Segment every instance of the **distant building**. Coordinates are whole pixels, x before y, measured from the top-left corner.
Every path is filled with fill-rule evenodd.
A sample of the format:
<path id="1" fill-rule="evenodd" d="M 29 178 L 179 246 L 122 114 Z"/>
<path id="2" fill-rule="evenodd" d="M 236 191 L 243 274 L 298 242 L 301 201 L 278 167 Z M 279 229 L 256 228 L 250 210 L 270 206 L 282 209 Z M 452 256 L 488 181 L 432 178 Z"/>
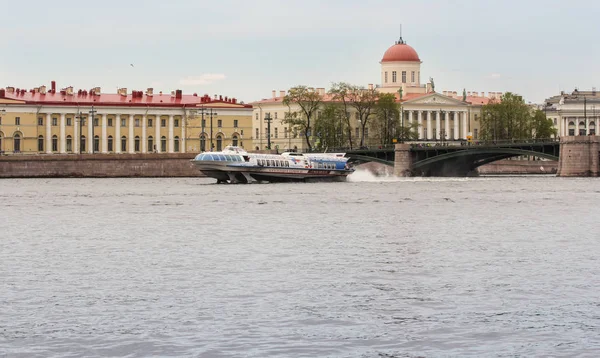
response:
<path id="1" fill-rule="evenodd" d="M 213 97 L 183 94 L 180 89 L 169 94 L 154 93 L 152 87 L 144 91 L 128 91 L 123 87 L 115 94 L 102 93 L 99 87 L 88 90 L 74 90 L 71 86 L 58 91 L 53 80 L 51 87 L 42 86 L 28 90 L 9 87 L 0 89 L 0 151 L 5 154 L 40 153 L 171 153 L 198 152 L 210 149 L 211 137 L 215 151 L 229 144 L 251 147 L 250 135 L 252 107 L 233 98 L 218 96 Z"/>
<path id="2" fill-rule="evenodd" d="M 448 91 L 436 92 L 434 83 L 430 80 L 422 85 L 421 70 L 422 62 L 417 52 L 401 38 L 386 50 L 380 62 L 381 70 L 381 85 L 374 86 L 380 93 L 394 93 L 398 103 L 402 105 L 402 120 L 418 123 L 418 137 L 422 140 L 453 140 L 478 139 L 481 107 L 493 99 L 500 99 L 502 92 L 489 92 L 488 94 L 470 91 L 463 93 Z M 298 133 L 293 133 L 283 121 L 286 112 L 299 110 L 296 108 L 289 108 L 281 103 L 287 91 L 273 91 L 271 97 L 254 102 L 253 127 L 252 133 L 255 146 L 265 148 L 267 141 L 267 126 L 264 119 L 267 112 L 271 117 L 271 142 L 273 147 L 304 149 L 305 143 Z M 355 113 L 351 113 L 352 123 L 352 133 L 359 137 L 360 126 Z M 367 127 L 364 134 L 367 144 L 381 144 L 380 139 L 373 135 L 369 136 Z M 333 101 L 324 88 L 317 88 L 314 90 L 321 94 L 325 103 Z M 367 88 L 374 88 L 371 83 Z"/>
<path id="3" fill-rule="evenodd" d="M 557 130 L 559 136 L 592 135 L 597 135 L 598 122 L 600 115 L 600 94 L 594 89 L 590 91 L 583 91 L 575 90 L 570 93 L 561 92 L 561 94 L 546 99 L 545 103 L 539 108 L 545 112 L 547 117 L 553 121 L 554 126 Z"/>

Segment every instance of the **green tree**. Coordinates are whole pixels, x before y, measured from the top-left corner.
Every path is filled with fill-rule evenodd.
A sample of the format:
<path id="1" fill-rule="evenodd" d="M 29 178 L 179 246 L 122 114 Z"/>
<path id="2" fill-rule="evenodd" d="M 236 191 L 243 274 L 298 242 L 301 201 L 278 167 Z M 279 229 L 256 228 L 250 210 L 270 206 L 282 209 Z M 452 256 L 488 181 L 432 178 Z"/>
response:
<path id="1" fill-rule="evenodd" d="M 398 129 L 400 126 L 400 112 L 396 103 L 395 95 L 391 93 L 384 93 L 379 96 L 375 110 L 375 117 L 373 123 L 373 127 L 377 133 L 381 144 L 391 144 L 398 133 Z"/>
<path id="2" fill-rule="evenodd" d="M 376 106 L 379 94 L 375 89 L 365 89 L 364 87 L 352 85 L 348 91 L 348 99 L 350 104 L 355 110 L 358 116 L 358 120 L 361 132 L 360 147 L 364 145 L 365 130 Z"/>
<path id="3" fill-rule="evenodd" d="M 332 98 L 332 100 L 340 104 L 343 115 L 342 117 L 344 121 L 345 125 L 340 127 L 343 127 L 346 132 L 347 136 L 344 140 L 344 132 L 340 132 L 340 141 L 339 147 L 343 147 L 345 144 L 345 139 L 347 139 L 347 143 L 351 150 L 353 146 L 352 135 L 350 120 L 350 110 L 349 92 L 353 86 L 349 84 L 344 82 L 340 82 L 336 83 L 333 83 L 328 93 Z"/>
<path id="4" fill-rule="evenodd" d="M 522 97 L 509 92 L 506 92 L 500 100 L 493 100 L 482 107 L 481 130 L 481 139 L 488 140 L 520 140 L 536 138 L 548 138 L 556 134 L 551 121 L 546 118 L 543 112 L 534 110 L 526 104 Z"/>
<path id="5" fill-rule="evenodd" d="M 340 140 L 345 128 L 346 123 L 344 119 L 346 117 L 345 112 L 339 104 L 329 102 L 324 105 L 319 113 L 320 113 L 315 120 L 314 131 L 318 139 L 318 143 L 317 147 L 321 150 L 326 150 L 330 148 L 338 147 L 343 145 Z"/>
<path id="6" fill-rule="evenodd" d="M 311 88 L 304 86 L 297 86 L 290 89 L 283 100 L 283 104 L 287 105 L 290 109 L 287 113 L 283 121 L 292 127 L 298 128 L 304 135 L 308 150 L 312 150 L 312 145 L 310 140 L 311 134 L 311 122 L 314 118 L 318 109 L 322 102 L 322 97 L 318 92 Z M 291 109 L 292 104 L 297 105 L 301 110 L 292 113 Z"/>

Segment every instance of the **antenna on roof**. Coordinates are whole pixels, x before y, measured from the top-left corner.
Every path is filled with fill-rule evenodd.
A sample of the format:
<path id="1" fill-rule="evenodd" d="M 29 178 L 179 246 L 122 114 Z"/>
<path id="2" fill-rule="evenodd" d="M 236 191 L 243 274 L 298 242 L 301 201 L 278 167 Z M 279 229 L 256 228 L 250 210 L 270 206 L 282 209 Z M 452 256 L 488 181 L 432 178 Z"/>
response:
<path id="1" fill-rule="evenodd" d="M 402 24 L 400 24 L 399 27 L 400 31 L 400 35 L 399 40 L 395 43 L 398 44 L 405 44 L 405 42 L 402 37 Z"/>

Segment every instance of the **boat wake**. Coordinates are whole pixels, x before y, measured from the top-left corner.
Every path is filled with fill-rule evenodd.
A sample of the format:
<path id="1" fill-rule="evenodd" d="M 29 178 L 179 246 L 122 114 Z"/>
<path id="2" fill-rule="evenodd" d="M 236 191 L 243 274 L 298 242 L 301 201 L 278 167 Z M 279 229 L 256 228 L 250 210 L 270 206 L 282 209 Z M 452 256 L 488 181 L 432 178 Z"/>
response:
<path id="1" fill-rule="evenodd" d="M 348 176 L 347 179 L 348 182 L 397 182 L 402 181 L 407 178 L 397 177 L 391 174 L 387 174 L 375 175 L 372 171 L 364 169 L 359 168 L 353 173 Z"/>

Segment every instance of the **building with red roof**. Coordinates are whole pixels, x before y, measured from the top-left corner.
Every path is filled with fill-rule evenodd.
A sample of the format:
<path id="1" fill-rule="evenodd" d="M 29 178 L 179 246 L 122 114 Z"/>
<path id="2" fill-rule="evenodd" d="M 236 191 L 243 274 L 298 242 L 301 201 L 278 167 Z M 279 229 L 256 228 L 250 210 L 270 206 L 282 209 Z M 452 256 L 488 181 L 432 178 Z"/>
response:
<path id="1" fill-rule="evenodd" d="M 115 93 L 103 93 L 99 87 L 75 90 L 71 87 L 57 89 L 53 80 L 49 88 L 44 85 L 30 89 L 24 89 L 12 87 L 0 88 L 0 152 L 5 154 L 42 153 L 158 153 L 197 152 L 220 148 L 226 145 L 244 146 L 244 132 L 251 132 L 252 126 L 251 122 L 252 106 L 226 96 L 185 94 L 180 89 L 164 94 L 149 88 L 145 91 L 120 89 Z M 246 138 L 246 146 L 251 147 L 250 139 Z"/>
<path id="2" fill-rule="evenodd" d="M 384 52 L 380 60 L 381 76 L 381 83 L 377 85 L 369 84 L 365 90 L 394 94 L 397 102 L 401 108 L 401 121 L 412 124 L 420 140 L 455 140 L 478 139 L 479 119 L 481 115 L 481 107 L 491 101 L 500 99 L 502 92 L 489 92 L 486 96 L 485 92 L 464 91 L 460 93 L 449 91 L 436 92 L 433 78 L 423 84 L 421 76 L 421 66 L 423 62 L 415 49 L 401 38 Z M 272 96 L 252 103 L 254 107 L 253 133 L 255 146 L 264 148 L 269 136 L 266 123 L 263 119 L 268 115 L 271 119 L 270 138 L 273 145 L 282 148 L 305 148 L 305 139 L 301 137 L 302 133 L 282 120 L 288 112 L 299 112 L 297 107 L 290 108 L 282 103 L 287 91 L 273 91 Z M 352 119 L 350 134 L 356 138 L 364 136 L 368 144 L 381 144 L 383 140 L 376 135 L 368 134 L 375 132 L 368 124 L 362 133 L 358 115 L 355 111 L 349 114 Z M 313 88 L 321 96 L 323 103 L 332 103 L 337 101 L 323 88 Z"/>

